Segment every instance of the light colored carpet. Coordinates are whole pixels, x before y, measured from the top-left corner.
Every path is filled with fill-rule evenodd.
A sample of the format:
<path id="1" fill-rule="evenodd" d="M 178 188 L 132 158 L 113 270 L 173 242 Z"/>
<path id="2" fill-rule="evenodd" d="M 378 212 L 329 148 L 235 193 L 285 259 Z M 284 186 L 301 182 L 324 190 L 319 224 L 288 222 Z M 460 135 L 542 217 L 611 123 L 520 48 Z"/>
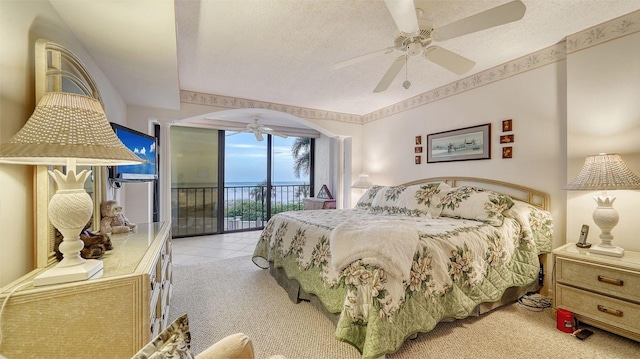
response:
<path id="1" fill-rule="evenodd" d="M 249 256 L 245 256 L 221 261 L 174 267 L 173 274 L 174 288 L 170 310 L 170 321 L 184 313 L 189 313 L 193 352 L 199 353 L 218 340 L 230 334 L 242 332 L 252 338 L 257 358 L 262 359 L 275 354 L 281 354 L 290 359 L 360 358 L 359 352 L 353 347 L 334 338 L 334 328 L 331 322 L 309 303 L 292 304 L 285 292 L 266 271 L 258 268 L 252 263 Z M 514 303 L 477 318 L 469 318 L 449 323 L 441 323 L 433 330 L 405 343 L 397 353 L 386 355 L 389 359 L 414 358 L 444 359 L 463 358 L 598 358 L 640 358 L 640 343 L 593 328 L 594 334 L 583 342 L 568 334 L 558 331 L 548 309 L 542 312 L 532 312 Z"/>

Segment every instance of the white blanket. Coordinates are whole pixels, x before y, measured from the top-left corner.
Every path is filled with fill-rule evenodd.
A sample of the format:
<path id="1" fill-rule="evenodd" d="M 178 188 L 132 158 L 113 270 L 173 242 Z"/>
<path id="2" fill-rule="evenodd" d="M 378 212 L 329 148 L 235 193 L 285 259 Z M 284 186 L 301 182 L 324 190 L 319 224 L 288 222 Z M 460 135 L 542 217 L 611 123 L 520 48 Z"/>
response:
<path id="1" fill-rule="evenodd" d="M 375 265 L 384 269 L 387 273 L 400 281 L 409 280 L 415 250 L 419 240 L 418 230 L 414 222 L 396 219 L 373 221 L 361 221 L 350 219 L 335 227 L 330 234 L 331 263 L 334 270 L 340 271 L 356 260 L 361 259 L 363 263 Z"/>

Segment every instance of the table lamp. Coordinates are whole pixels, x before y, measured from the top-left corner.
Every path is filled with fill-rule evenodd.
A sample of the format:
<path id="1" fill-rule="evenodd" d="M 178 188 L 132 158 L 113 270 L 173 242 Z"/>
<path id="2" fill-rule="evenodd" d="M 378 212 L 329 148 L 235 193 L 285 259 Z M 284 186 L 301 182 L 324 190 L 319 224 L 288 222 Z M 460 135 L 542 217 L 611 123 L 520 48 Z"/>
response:
<path id="1" fill-rule="evenodd" d="M 616 197 L 607 195 L 607 190 L 621 190 L 640 189 L 640 179 L 627 166 L 618 154 L 601 154 L 588 156 L 578 176 L 566 188 L 570 190 L 602 190 L 601 196 L 594 196 L 597 206 L 593 214 L 593 219 L 595 223 L 601 230 L 600 238 L 602 243 L 590 247 L 590 252 L 598 254 L 620 257 L 624 254 L 624 249 L 613 245 L 611 241 L 615 238 L 610 232 L 617 224 L 619 220 L 618 212 L 612 207 Z"/>
<path id="2" fill-rule="evenodd" d="M 0 163 L 66 166 L 66 174 L 58 170 L 48 171 L 59 188 L 49 201 L 48 212 L 51 223 L 65 237 L 58 247 L 64 258 L 57 264 L 34 278 L 34 286 L 71 282 L 102 276 L 102 261 L 93 259 L 87 260 L 80 257 L 80 250 L 85 246 L 79 236 L 91 217 L 93 210 L 93 201 L 84 188 L 84 183 L 92 171 L 85 170 L 76 174 L 76 165 L 93 166 L 135 164 L 144 162 L 126 147 L 115 135 L 98 100 L 86 96 L 60 92 L 51 92 L 44 95 L 23 128 L 7 143 L 0 145 Z"/>
<path id="3" fill-rule="evenodd" d="M 367 189 L 373 185 L 368 175 L 364 173 L 360 174 L 357 180 L 352 184 L 351 188 L 354 188 Z"/>

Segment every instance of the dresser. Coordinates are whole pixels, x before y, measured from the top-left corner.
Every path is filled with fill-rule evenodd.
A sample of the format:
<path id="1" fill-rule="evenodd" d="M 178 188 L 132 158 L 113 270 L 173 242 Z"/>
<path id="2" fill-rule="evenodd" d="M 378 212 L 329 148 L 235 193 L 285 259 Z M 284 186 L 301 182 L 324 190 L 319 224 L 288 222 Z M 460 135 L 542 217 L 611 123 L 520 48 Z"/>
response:
<path id="1" fill-rule="evenodd" d="M 625 251 L 624 256 L 620 258 L 590 253 L 588 249 L 580 249 L 572 242 L 554 250 L 555 266 L 555 307 L 571 311 L 579 321 L 598 327 L 640 342 L 640 253 L 631 251 Z"/>
<path id="2" fill-rule="evenodd" d="M 107 252 L 101 259 L 104 265 L 103 274 L 100 278 L 77 282 L 36 287 L 29 284 L 13 293 L 5 309 L 2 319 L 3 340 L 0 349 L 0 353 L 8 358 L 129 358 L 161 331 L 167 325 L 172 286 L 171 244 L 169 223 L 157 223 L 139 224 L 134 233 L 111 235 L 114 249 Z M 43 270 L 39 269 L 0 289 L 0 303 L 13 288 L 29 282 Z"/>

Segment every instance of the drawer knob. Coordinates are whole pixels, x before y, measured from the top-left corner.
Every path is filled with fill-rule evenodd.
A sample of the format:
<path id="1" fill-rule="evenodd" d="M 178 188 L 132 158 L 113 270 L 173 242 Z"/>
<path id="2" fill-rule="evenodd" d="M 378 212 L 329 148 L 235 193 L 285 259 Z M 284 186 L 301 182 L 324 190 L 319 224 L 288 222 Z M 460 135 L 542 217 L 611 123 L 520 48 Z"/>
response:
<path id="1" fill-rule="evenodd" d="M 623 316 L 623 312 L 619 310 L 613 309 L 608 308 L 602 305 L 598 305 L 597 308 L 600 311 L 604 313 L 610 314 L 618 317 L 622 317 Z"/>
<path id="2" fill-rule="evenodd" d="M 624 282 L 623 280 L 610 278 L 600 275 L 598 275 L 598 281 L 605 283 L 611 284 L 619 286 L 623 286 Z"/>

